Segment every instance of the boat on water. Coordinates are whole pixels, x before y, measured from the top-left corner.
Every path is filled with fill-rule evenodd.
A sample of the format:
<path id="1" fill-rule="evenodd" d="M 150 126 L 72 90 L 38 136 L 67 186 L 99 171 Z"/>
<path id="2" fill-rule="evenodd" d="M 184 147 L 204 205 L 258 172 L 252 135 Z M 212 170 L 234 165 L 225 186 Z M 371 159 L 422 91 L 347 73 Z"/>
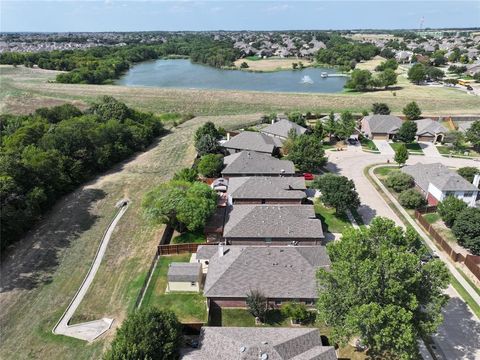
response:
<path id="1" fill-rule="evenodd" d="M 327 78 L 328 77 L 328 73 L 326 72 L 322 72 L 321 75 L 322 78 Z"/>
<path id="2" fill-rule="evenodd" d="M 303 84 L 313 84 L 314 82 L 310 76 L 306 75 L 302 77 L 301 82 Z"/>

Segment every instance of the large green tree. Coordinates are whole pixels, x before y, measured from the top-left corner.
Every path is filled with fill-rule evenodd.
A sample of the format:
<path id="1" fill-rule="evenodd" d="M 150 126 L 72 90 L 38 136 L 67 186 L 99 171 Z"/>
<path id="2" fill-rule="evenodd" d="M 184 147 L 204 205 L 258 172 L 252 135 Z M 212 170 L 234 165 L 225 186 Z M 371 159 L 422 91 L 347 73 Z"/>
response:
<path id="1" fill-rule="evenodd" d="M 474 167 L 462 167 L 457 170 L 457 173 L 464 178 L 469 182 L 472 183 L 476 174 L 480 174 L 480 168 Z"/>
<path id="2" fill-rule="evenodd" d="M 311 172 L 315 173 L 328 161 L 324 155 L 325 153 L 321 143 L 313 136 L 304 134 L 296 137 L 293 142 L 288 154 L 288 159 L 292 161 L 301 172 Z"/>
<path id="3" fill-rule="evenodd" d="M 355 69 L 351 72 L 350 77 L 345 84 L 345 88 L 346 88 L 358 91 L 365 91 L 370 87 L 372 79 L 372 73 L 368 70 Z"/>
<path id="4" fill-rule="evenodd" d="M 396 135 L 397 139 L 405 143 L 412 143 L 415 139 L 416 138 L 417 126 L 416 122 L 409 120 L 404 122 L 403 122 L 398 131 Z"/>
<path id="5" fill-rule="evenodd" d="M 214 213 L 217 203 L 217 193 L 204 183 L 198 182 L 191 183 L 186 181 L 176 180 L 172 180 L 158 186 L 146 194 L 143 200 L 142 205 L 146 217 L 151 220 L 157 222 L 167 224 L 182 232 L 186 230 L 193 231 L 200 229 L 204 226 L 208 217 Z"/>
<path id="6" fill-rule="evenodd" d="M 372 106 L 372 110 L 373 114 L 389 115 L 391 111 L 387 104 L 385 103 L 373 103 Z"/>
<path id="7" fill-rule="evenodd" d="M 388 89 L 388 87 L 393 85 L 397 83 L 397 75 L 394 70 L 386 68 L 385 70 L 378 74 L 378 79 L 379 85 L 384 86 L 385 89 Z"/>
<path id="8" fill-rule="evenodd" d="M 182 343 L 182 338 L 181 325 L 173 312 L 160 310 L 156 308 L 151 307 L 135 311 L 129 315 L 118 330 L 110 348 L 104 356 L 104 360 L 136 360 L 140 359 L 163 360 L 170 360 L 178 359 L 179 355 L 179 350 Z"/>
<path id="9" fill-rule="evenodd" d="M 459 244 L 469 249 L 476 255 L 480 255 L 480 209 L 476 208 L 468 207 L 463 210 L 458 215 L 455 220 L 452 230 L 457 238 Z"/>
<path id="10" fill-rule="evenodd" d="M 223 156 L 219 154 L 208 154 L 201 157 L 198 163 L 198 170 L 200 174 L 206 177 L 215 177 L 219 176 L 221 171 L 223 167 Z"/>
<path id="11" fill-rule="evenodd" d="M 418 338 L 434 333 L 443 320 L 441 309 L 448 299 L 442 294 L 449 282 L 449 274 L 444 264 L 439 260 L 433 260 L 423 264 L 421 260 L 427 251 L 416 233 L 411 228 L 405 232 L 391 220 L 384 218 L 375 218 L 367 230 L 347 230 L 340 241 L 329 243 L 326 247 L 332 263 L 330 271 L 322 269 L 318 271 L 319 298 L 317 303 L 318 317 L 331 327 L 333 341 L 344 344 L 357 335 L 368 348 L 371 354 L 383 358 L 392 358 L 405 360 L 416 359 L 418 355 Z"/>
<path id="12" fill-rule="evenodd" d="M 342 213 L 349 209 L 356 209 L 360 204 L 359 196 L 355 188 L 354 182 L 346 177 L 332 174 L 326 174 L 315 178 L 312 186 L 321 192 L 320 200 L 327 206 L 335 208 L 337 213 Z"/>
<path id="13" fill-rule="evenodd" d="M 457 217 L 463 209 L 464 210 L 468 205 L 462 200 L 454 196 L 447 196 L 443 201 L 438 204 L 438 212 L 440 216 L 447 226 L 452 227 Z"/>
<path id="14" fill-rule="evenodd" d="M 466 138 L 472 145 L 477 151 L 480 151 L 480 120 L 476 120 L 478 121 L 473 122 L 469 129 L 466 132 Z"/>
<path id="15" fill-rule="evenodd" d="M 353 116 L 349 111 L 346 111 L 341 113 L 339 121 L 336 122 L 336 126 L 334 132 L 335 136 L 341 140 L 345 140 L 346 139 L 354 133 L 356 124 L 355 120 Z"/>
<path id="16" fill-rule="evenodd" d="M 405 106 L 402 111 L 408 120 L 416 120 L 420 118 L 421 114 L 421 110 L 418 105 L 415 101 L 412 101 Z"/>
<path id="17" fill-rule="evenodd" d="M 408 79 L 412 82 L 418 85 L 419 84 L 425 81 L 427 76 L 425 67 L 422 63 L 417 63 L 410 68 L 408 72 Z"/>

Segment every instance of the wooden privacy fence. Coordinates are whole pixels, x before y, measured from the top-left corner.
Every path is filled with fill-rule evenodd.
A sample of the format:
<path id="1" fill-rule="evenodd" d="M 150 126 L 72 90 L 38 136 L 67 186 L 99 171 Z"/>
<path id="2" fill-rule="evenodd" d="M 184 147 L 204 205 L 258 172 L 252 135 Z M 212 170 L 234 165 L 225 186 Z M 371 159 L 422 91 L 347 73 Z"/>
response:
<path id="1" fill-rule="evenodd" d="M 187 243 L 183 244 L 174 244 L 162 245 L 158 245 L 158 254 L 161 255 L 168 255 L 186 253 L 192 253 L 196 252 L 199 246 L 204 245 L 216 245 L 213 243 Z"/>
<path id="2" fill-rule="evenodd" d="M 465 265 L 476 277 L 476 278 L 480 280 L 480 256 L 467 255 L 465 261 Z"/>

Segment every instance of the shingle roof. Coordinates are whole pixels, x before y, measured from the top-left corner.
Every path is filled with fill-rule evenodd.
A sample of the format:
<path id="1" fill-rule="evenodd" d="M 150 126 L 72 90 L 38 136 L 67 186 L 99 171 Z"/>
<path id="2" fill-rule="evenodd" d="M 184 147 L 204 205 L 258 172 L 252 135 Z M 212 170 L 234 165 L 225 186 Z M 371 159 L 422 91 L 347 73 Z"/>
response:
<path id="1" fill-rule="evenodd" d="M 456 121 L 456 125 L 458 126 L 458 130 L 462 132 L 466 132 L 472 125 L 475 121 Z"/>
<path id="2" fill-rule="evenodd" d="M 184 350 L 182 358 L 186 360 L 236 359 L 249 360 L 258 360 L 262 354 L 266 354 L 265 358 L 269 360 L 337 360 L 335 349 L 330 346 L 323 346 L 318 328 L 283 328 L 231 327 L 202 327 L 199 342 L 199 348 Z"/>
<path id="3" fill-rule="evenodd" d="M 241 174 L 246 175 L 254 175 L 258 174 L 267 175 L 278 175 L 282 174 L 289 175 L 295 174 L 295 168 L 293 162 L 285 160 L 280 160 L 267 154 L 260 153 L 252 151 L 243 151 L 224 158 L 225 169 L 222 171 L 222 175 L 228 176 L 229 175 L 237 175 Z"/>
<path id="4" fill-rule="evenodd" d="M 295 123 L 285 119 L 283 119 L 272 124 L 261 130 L 262 133 L 270 134 L 286 138 L 288 137 L 290 130 L 294 129 L 297 135 L 304 134 L 307 130 L 307 129 Z"/>
<path id="5" fill-rule="evenodd" d="M 228 207 L 225 223 L 223 237 L 228 238 L 281 238 L 290 239 L 301 238 L 320 239 L 324 237 L 323 234 L 321 221 L 315 217 L 314 209 L 313 205 L 236 205 Z"/>
<path id="6" fill-rule="evenodd" d="M 276 147 L 281 147 L 282 143 L 280 139 L 269 136 L 260 132 L 244 131 L 225 142 L 222 146 L 229 149 L 246 150 L 262 152 L 267 153 L 272 153 Z"/>
<path id="7" fill-rule="evenodd" d="M 371 133 L 396 133 L 402 124 L 402 120 L 399 117 L 391 115 L 382 115 L 376 114 L 374 115 L 366 116 L 365 119 L 368 123 L 370 128 Z"/>
<path id="8" fill-rule="evenodd" d="M 267 298 L 304 299 L 312 299 L 317 298 L 316 272 L 320 267 L 327 268 L 331 265 L 324 246 L 224 246 L 224 255 L 220 257 L 218 251 L 209 258 L 209 266 L 204 291 L 205 297 L 217 297 L 244 298 L 253 290 L 260 290 Z"/>
<path id="9" fill-rule="evenodd" d="M 304 191 L 306 189 L 304 177 L 238 177 L 229 179 L 228 194 L 234 199 L 302 199 L 307 196 Z"/>
<path id="10" fill-rule="evenodd" d="M 199 276 L 201 265 L 200 263 L 192 263 L 172 262 L 169 266 L 167 275 L 168 281 L 181 282 L 195 282 L 199 280 Z"/>
<path id="11" fill-rule="evenodd" d="M 417 120 L 415 121 L 417 125 L 417 130 L 416 135 L 427 135 L 429 134 L 434 135 L 442 133 L 446 133 L 448 131 L 443 125 L 438 122 L 431 119 L 423 119 L 421 120 Z"/>
<path id="12" fill-rule="evenodd" d="M 425 164 L 416 163 L 418 164 L 403 167 L 402 172 L 409 174 L 414 178 L 415 182 L 424 192 L 428 191 L 429 182 L 442 191 L 474 191 L 478 190 L 477 188 L 455 172 L 449 169 L 441 163 Z"/>

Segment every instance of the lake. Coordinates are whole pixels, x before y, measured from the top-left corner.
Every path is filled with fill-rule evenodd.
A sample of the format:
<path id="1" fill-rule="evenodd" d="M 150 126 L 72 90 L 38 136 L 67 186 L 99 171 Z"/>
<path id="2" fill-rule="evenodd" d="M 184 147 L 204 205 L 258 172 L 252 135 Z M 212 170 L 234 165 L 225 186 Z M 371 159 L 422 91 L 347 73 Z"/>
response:
<path id="1" fill-rule="evenodd" d="M 331 74 L 336 73 L 335 69 L 313 68 L 307 68 L 300 70 L 285 70 L 274 72 L 266 72 L 262 73 L 233 70 L 226 70 L 214 68 L 209 66 L 191 63 L 190 60 L 180 59 L 173 60 L 159 60 L 139 63 L 130 68 L 128 72 L 115 82 L 115 84 L 127 86 L 139 86 L 169 88 L 209 89 L 241 90 L 274 92 L 331 93 L 341 92 L 346 81 L 346 77 L 333 77 L 322 78 L 320 73 L 325 72 Z M 309 77 L 313 83 L 302 83 L 303 77 Z"/>

